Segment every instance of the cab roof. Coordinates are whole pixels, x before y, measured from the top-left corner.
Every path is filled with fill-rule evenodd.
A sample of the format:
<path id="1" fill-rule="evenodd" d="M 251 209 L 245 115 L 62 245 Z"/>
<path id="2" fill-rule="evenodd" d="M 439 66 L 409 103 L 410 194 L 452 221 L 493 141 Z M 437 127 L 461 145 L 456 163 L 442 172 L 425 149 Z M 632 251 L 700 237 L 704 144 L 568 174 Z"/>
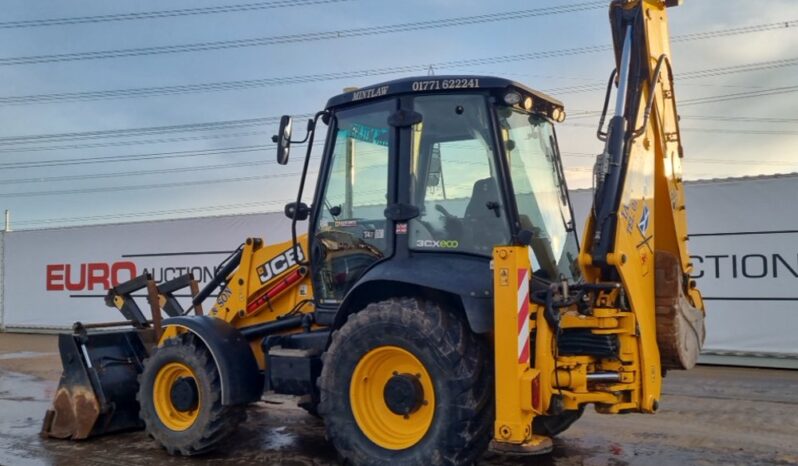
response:
<path id="1" fill-rule="evenodd" d="M 487 90 L 497 92 L 514 90 L 518 92 L 524 97 L 532 97 L 536 104 L 544 103 L 544 107 L 563 109 L 563 104 L 558 100 L 539 91 L 534 90 L 524 85 L 511 80 L 490 76 L 468 75 L 443 75 L 441 76 L 421 76 L 404 78 L 388 81 L 342 93 L 329 99 L 326 106 L 328 110 L 390 96 L 414 94 L 421 94 L 457 92 L 481 90 Z"/>

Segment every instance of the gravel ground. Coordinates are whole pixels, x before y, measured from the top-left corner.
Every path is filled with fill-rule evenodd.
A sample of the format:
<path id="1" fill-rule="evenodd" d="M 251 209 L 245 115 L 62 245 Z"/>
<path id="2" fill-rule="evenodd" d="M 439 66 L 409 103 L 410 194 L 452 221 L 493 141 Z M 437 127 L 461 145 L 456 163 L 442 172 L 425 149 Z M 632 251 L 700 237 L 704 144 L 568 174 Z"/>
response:
<path id="1" fill-rule="evenodd" d="M 666 379 L 660 411 L 655 415 L 602 416 L 589 410 L 581 420 L 555 441 L 553 454 L 519 460 L 488 454 L 480 464 L 590 465 L 779 464 L 798 464 L 798 371 L 702 366 L 689 372 L 672 372 Z M 323 424 L 297 407 L 291 398 L 275 398 L 255 405 L 236 436 L 228 441 L 218 452 L 199 458 L 186 459 L 170 457 L 140 432 L 113 435 L 80 442 L 49 440 L 38 437 L 43 416 L 52 398 L 61 370 L 54 336 L 0 334 L 0 465 L 167 465 L 268 464 L 297 466 L 336 464 L 334 449 L 325 441 Z"/>

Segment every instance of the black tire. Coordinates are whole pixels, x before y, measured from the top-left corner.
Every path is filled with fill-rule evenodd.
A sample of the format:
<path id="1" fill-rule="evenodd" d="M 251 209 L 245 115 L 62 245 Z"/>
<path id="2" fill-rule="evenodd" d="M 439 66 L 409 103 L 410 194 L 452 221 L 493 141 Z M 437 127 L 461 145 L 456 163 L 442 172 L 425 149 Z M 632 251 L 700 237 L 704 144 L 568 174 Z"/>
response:
<path id="1" fill-rule="evenodd" d="M 205 453 L 214 449 L 220 441 L 232 434 L 237 426 L 247 418 L 244 406 L 223 406 L 221 400 L 221 386 L 220 377 L 212 357 L 203 344 L 190 335 L 182 335 L 176 338 L 169 339 L 144 362 L 144 369 L 139 377 L 139 390 L 137 396 L 140 406 L 140 416 L 145 425 L 146 432 L 157 442 L 171 454 L 189 456 Z M 153 395 L 155 378 L 161 368 L 172 362 L 181 363 L 191 368 L 195 375 L 196 386 L 200 399 L 198 415 L 190 427 L 182 431 L 173 430 L 166 426 L 159 417 L 154 405 Z"/>
<path id="2" fill-rule="evenodd" d="M 325 422 L 327 435 L 346 464 L 363 465 L 460 465 L 473 463 L 486 449 L 491 437 L 493 418 L 493 378 L 492 359 L 484 341 L 472 333 L 465 322 L 452 312 L 443 311 L 436 303 L 409 298 L 395 298 L 371 304 L 361 311 L 351 316 L 343 327 L 333 333 L 331 344 L 323 358 L 324 364 L 319 380 L 320 396 L 319 411 Z M 374 443 L 362 432 L 354 417 L 349 396 L 350 380 L 361 357 L 373 349 L 387 345 L 396 346 L 408 351 L 422 363 L 429 374 L 435 393 L 435 408 L 430 427 L 417 443 L 402 450 L 388 450 Z"/>
<path id="3" fill-rule="evenodd" d="M 316 418 L 321 418 L 321 417 L 318 411 L 318 396 L 314 394 L 315 395 L 306 395 L 301 397 L 298 401 L 297 405 L 306 412 L 312 416 Z"/>
<path id="4" fill-rule="evenodd" d="M 582 416 L 584 409 L 584 405 L 577 410 L 567 410 L 558 415 L 540 416 L 536 416 L 533 420 L 533 432 L 537 434 L 549 436 L 555 436 L 565 431 Z"/>

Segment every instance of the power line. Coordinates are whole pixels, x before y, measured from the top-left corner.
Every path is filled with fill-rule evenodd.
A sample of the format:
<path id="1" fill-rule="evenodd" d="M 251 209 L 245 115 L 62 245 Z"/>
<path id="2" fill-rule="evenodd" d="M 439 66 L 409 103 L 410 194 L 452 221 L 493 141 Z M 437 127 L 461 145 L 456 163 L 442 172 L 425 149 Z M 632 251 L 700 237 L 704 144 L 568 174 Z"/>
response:
<path id="1" fill-rule="evenodd" d="M 294 201 L 295 199 L 289 200 L 262 201 L 211 206 L 204 206 L 185 208 L 171 209 L 152 211 L 144 211 L 121 214 L 116 213 L 112 214 L 72 217 L 20 220 L 15 221 L 15 224 L 31 225 L 61 223 L 65 223 L 132 218 L 179 214 L 182 213 L 189 213 L 215 211 L 222 210 L 226 211 L 239 208 L 264 206 L 279 205 Z"/>
<path id="2" fill-rule="evenodd" d="M 230 178 L 224 178 L 177 182 L 169 182 L 153 184 L 145 184 L 72 189 L 5 193 L 0 193 L 0 198 L 11 198 L 65 195 L 84 194 L 104 192 L 114 192 L 140 190 L 146 190 L 172 188 L 189 186 L 200 187 L 211 184 L 236 183 L 256 181 L 265 179 L 290 177 L 302 175 L 299 173 L 281 173 L 279 174 L 256 175 Z M 582 168 L 573 168 L 565 171 L 582 171 L 587 170 Z M 317 174 L 317 172 L 307 172 L 312 175 Z"/>
<path id="3" fill-rule="evenodd" d="M 739 93 L 721 95 L 682 100 L 678 102 L 680 107 L 699 105 L 751 98 L 782 95 L 798 92 L 798 86 L 782 86 L 784 87 L 771 88 Z M 589 118 L 600 116 L 602 112 L 599 110 L 585 110 L 570 113 L 569 120 Z"/>
<path id="4" fill-rule="evenodd" d="M 788 118 L 766 117 L 735 116 L 712 116 L 690 115 L 681 115 L 681 119 L 696 120 L 718 121 L 729 122 L 742 122 L 765 123 L 798 123 L 798 118 Z"/>
<path id="5" fill-rule="evenodd" d="M 256 161 L 230 162 L 220 164 L 202 165 L 144 170 L 100 173 L 40 177 L 0 179 L 0 185 L 44 183 L 126 177 L 154 175 L 162 175 L 172 173 L 195 172 L 201 171 L 233 169 L 275 165 L 277 161 L 271 160 L 254 160 Z M 798 165 L 798 161 L 781 161 L 777 160 L 759 161 L 751 161 L 728 159 L 706 159 L 690 157 L 690 163 L 726 163 L 748 165 Z M 686 131 L 697 131 L 715 133 L 765 134 L 769 135 L 775 133 L 771 131 L 760 132 L 749 130 L 738 131 L 727 129 L 682 128 Z M 595 159 L 596 154 L 565 152 L 562 156 L 569 157 Z M 276 147 L 272 146 L 258 146 L 251 151 L 261 152 Z M 591 127 L 593 126 L 580 124 L 573 126 L 584 127 Z M 318 160 L 319 154 L 311 156 L 313 160 Z M 21 168 L 19 167 L 6 167 L 0 164 L 0 168 Z M 798 134 L 798 132 L 788 132 L 785 134 Z M 315 147 L 323 143 L 314 143 Z M 195 155 L 209 155 L 201 153 Z M 106 160 L 110 161 L 123 161 L 121 160 Z"/>
<path id="6" fill-rule="evenodd" d="M 680 127 L 680 131 L 689 132 L 715 133 L 724 134 L 736 134 L 759 135 L 798 135 L 798 131 L 780 130 L 759 130 L 745 129 L 723 128 L 704 128 Z M 590 128 L 594 128 L 595 126 L 591 124 L 579 123 L 575 123 L 570 125 L 574 127 Z"/>
<path id="7" fill-rule="evenodd" d="M 54 159 L 39 161 L 12 162 L 0 163 L 0 169 L 17 169 L 38 168 L 62 166 L 139 161 L 143 160 L 164 159 L 192 157 L 226 154 L 238 154 L 259 151 L 276 146 L 260 145 L 242 146 L 215 149 L 197 150 L 174 151 L 112 156 L 83 157 L 67 159 Z"/>
<path id="8" fill-rule="evenodd" d="M 480 24 L 584 11 L 607 6 L 605 1 L 593 1 L 588 2 L 541 8 L 493 13 L 472 16 L 468 16 L 376 26 L 329 31 L 270 36 L 256 38 L 206 42 L 124 49 L 13 57 L 0 58 L 0 66 L 35 64 L 143 56 L 161 54 L 168 54 L 275 45 L 377 35 Z"/>
<path id="9" fill-rule="evenodd" d="M 282 173 L 280 174 L 259 175 L 228 178 L 201 180 L 178 182 L 170 182 L 150 184 L 111 186 L 105 187 L 39 191 L 20 192 L 12 193 L 0 193 L 0 198 L 10 198 L 64 195 L 83 194 L 105 192 L 116 192 L 138 190 L 146 190 L 170 188 L 184 187 L 188 186 L 201 187 L 212 184 L 248 182 L 274 178 L 281 178 L 301 175 L 298 173 Z"/>
<path id="10" fill-rule="evenodd" d="M 107 130 L 31 135 L 4 137 L 0 137 L 0 145 L 27 143 L 37 141 L 53 142 L 80 139 L 94 139 L 112 137 L 123 137 L 150 134 L 159 134 L 192 131 L 206 131 L 259 125 L 279 122 L 280 116 L 197 123 L 140 128 L 134 128 Z M 683 72 L 678 75 L 680 80 L 770 69 L 798 65 L 798 58 L 790 58 L 763 62 Z M 591 90 L 603 90 L 607 84 L 600 83 L 551 89 L 544 91 L 554 95 L 569 92 L 581 92 Z M 311 113 L 295 115 L 295 118 L 309 118 L 313 116 Z M 772 119 L 768 122 L 780 122 Z M 729 117 L 725 117 L 729 121 L 733 121 Z"/>
<path id="11" fill-rule="evenodd" d="M 0 168 L 7 169 L 38 168 L 58 166 L 135 161 L 170 158 L 192 157 L 210 155 L 253 152 L 275 147 L 272 145 L 253 145 L 195 151 L 183 151 L 161 152 L 115 156 L 84 157 L 64 160 L 60 159 L 54 160 L 14 162 L 0 163 Z M 680 105 L 696 105 L 736 99 L 759 97 L 765 95 L 779 95 L 798 91 L 798 86 L 789 86 L 782 88 L 766 89 L 749 92 L 695 99 L 684 100 Z M 4 149 L 0 152 L 13 152 L 103 147 L 123 145 L 142 144 L 204 139 L 209 137 L 199 137 L 167 138 L 155 140 L 112 142 L 108 143 L 45 147 L 32 147 L 20 149 Z M 742 117 L 702 117 L 706 119 L 719 119 L 719 121 L 735 121 L 793 122 L 797 119 Z M 583 111 L 571 116 L 571 120 L 587 118 L 599 115 L 601 111 Z M 215 135 L 211 137 L 231 137 L 243 135 L 260 135 L 259 131 L 249 133 L 236 133 L 229 135 Z M 757 132 L 752 134 L 795 134 L 791 132 L 778 132 L 772 130 L 768 133 Z M 740 133 L 741 131 L 718 129 L 709 131 L 725 131 Z M 571 126 L 581 126 L 576 123 Z"/>
<path id="12" fill-rule="evenodd" d="M 83 157 L 67 159 L 54 159 L 39 161 L 29 161 L 0 163 L 0 169 L 6 170 L 19 169 L 47 168 L 51 167 L 81 165 L 89 165 L 107 163 L 115 163 L 198 157 L 213 155 L 239 155 L 247 153 L 258 152 L 277 148 L 273 143 L 268 145 L 261 145 L 241 146 L 211 149 L 175 151 L 133 154 L 114 156 Z M 307 148 L 306 144 L 296 144 L 291 147 L 296 149 Z M 325 141 L 315 141 L 313 147 L 322 146 Z"/>
<path id="13" fill-rule="evenodd" d="M 612 50 L 610 45 L 592 46 L 491 57 L 412 65 L 405 65 L 349 71 L 265 78 L 252 80 L 229 81 L 142 88 L 129 88 L 112 90 L 0 97 L 0 105 L 41 104 L 46 103 L 79 102 L 123 98 L 137 98 L 203 92 L 214 92 L 311 83 L 325 81 L 370 77 L 415 72 L 423 72 L 431 66 L 438 68 L 460 68 L 474 66 L 551 58 L 593 53 Z"/>
<path id="14" fill-rule="evenodd" d="M 613 48 L 608 45 L 600 45 L 518 54 L 412 65 L 393 66 L 350 71 L 346 71 L 233 81 L 223 81 L 206 83 L 137 88 L 115 89 L 102 91 L 72 92 L 0 97 L 0 105 L 40 104 L 70 102 L 84 102 L 107 99 L 136 98 L 187 94 L 201 92 L 233 91 L 265 87 L 282 86 L 348 79 L 417 72 L 423 72 L 431 66 L 438 68 L 461 68 L 480 65 L 488 65 L 551 58 L 608 51 Z"/>
<path id="15" fill-rule="evenodd" d="M 253 131 L 227 134 L 223 134 L 166 138 L 134 141 L 116 141 L 101 143 L 67 145 L 55 146 L 41 146 L 0 149 L 0 153 L 64 150 L 121 146 L 141 144 L 156 144 L 197 140 L 253 136 L 265 136 L 262 132 Z M 798 86 L 785 86 L 777 88 L 763 89 L 754 91 L 682 100 L 679 105 L 683 107 L 688 106 L 709 104 L 734 100 L 768 96 L 783 95 L 798 92 Z M 600 115 L 601 111 L 582 111 L 570 116 L 571 120 L 588 118 Z"/>
<path id="16" fill-rule="evenodd" d="M 100 15 L 11 21 L 0 22 L 0 29 L 15 29 L 37 27 L 57 26 L 138 20 L 155 19 L 173 17 L 192 16 L 273 9 L 344 2 L 349 0 L 278 0 L 276 1 L 251 3 L 194 8 L 190 8 L 154 11 Z"/>
<path id="17" fill-rule="evenodd" d="M 679 42 L 727 36 L 736 35 L 744 33 L 749 33 L 762 32 L 783 29 L 788 29 L 798 25 L 798 20 L 789 20 L 779 22 L 739 27 L 727 29 L 723 31 L 714 31 L 690 33 L 671 37 L 671 42 Z"/>
<path id="18" fill-rule="evenodd" d="M 4 137 L 0 138 L 0 145 L 17 144 L 25 144 L 33 142 L 57 142 L 61 141 L 135 136 L 149 134 L 160 134 L 193 131 L 207 131 L 259 125 L 279 122 L 280 116 L 270 116 L 267 117 L 174 125 L 153 127 L 120 129 L 31 135 Z M 738 65 L 727 67 L 684 72 L 679 75 L 679 79 L 692 79 L 697 77 L 712 76 L 798 65 L 798 58 Z M 571 91 L 591 90 L 605 87 L 605 84 L 574 86 L 545 90 L 553 94 Z M 786 119 L 768 119 L 767 122 L 790 122 L 798 120 Z M 724 121 L 744 121 L 737 117 L 724 117 Z M 295 118 L 311 118 L 311 113 L 295 115 Z"/>
<path id="19" fill-rule="evenodd" d="M 324 81 L 370 77 L 415 72 L 424 72 L 431 66 L 437 69 L 454 69 L 485 65 L 508 63 L 604 52 L 612 50 L 612 45 L 599 45 L 498 56 L 457 60 L 444 62 L 397 66 L 328 73 L 265 78 L 259 79 L 215 82 L 141 88 L 130 88 L 95 91 L 41 94 L 0 97 L 0 105 L 36 104 L 91 101 L 109 99 L 136 98 L 204 92 L 212 92 L 242 90 L 254 88 L 300 84 Z M 714 37 L 722 37 L 735 34 L 745 34 L 769 30 L 764 28 L 773 25 L 765 24 L 751 27 L 719 30 L 673 37 L 680 40 L 704 39 Z M 783 28 L 785 23 L 775 23 Z"/>
<path id="20" fill-rule="evenodd" d="M 266 138 L 263 132 L 255 131 L 245 132 L 223 134 L 177 137 L 144 140 L 130 141 L 116 141 L 101 143 L 81 144 L 54 146 L 42 146 L 0 149 L 0 153 L 7 153 L 30 152 L 60 150 L 65 150 L 122 146 L 146 144 L 158 144 L 201 140 L 255 136 L 262 136 Z"/>
<path id="21" fill-rule="evenodd" d="M 253 167 L 276 164 L 278 162 L 271 160 L 258 160 L 252 161 L 207 165 L 204 165 L 131 171 L 104 173 L 98 173 L 71 175 L 65 175 L 45 177 L 18 178 L 0 179 L 0 185 L 19 184 L 46 183 L 83 180 L 91 180 L 105 178 L 119 178 L 123 176 L 130 177 L 152 175 L 162 175 L 172 173 L 194 172 L 199 171 L 218 170 Z"/>
<path id="22" fill-rule="evenodd" d="M 687 163 L 691 164 L 695 163 L 700 164 L 725 164 L 742 165 L 755 166 L 759 165 L 776 166 L 798 166 L 798 160 L 791 161 L 785 160 L 737 160 L 728 158 L 724 159 L 718 159 L 712 158 L 710 159 L 690 156 L 690 157 L 686 158 Z M 595 160 L 598 154 L 581 153 L 573 153 L 565 152 L 561 154 L 565 157 L 585 158 Z"/>
<path id="23" fill-rule="evenodd" d="M 706 97 L 690 99 L 681 103 L 680 106 L 686 106 L 699 105 L 711 103 L 727 102 L 733 100 L 746 99 L 759 97 L 788 94 L 798 92 L 798 86 L 784 86 L 782 87 L 772 88 L 755 91 Z"/>
<path id="24" fill-rule="evenodd" d="M 0 163 L 0 169 L 39 168 L 57 166 L 121 162 L 173 158 L 191 157 L 232 153 L 242 153 L 258 151 L 273 147 L 273 145 L 252 145 L 205 150 L 160 152 L 114 156 L 85 157 L 64 160 L 62 159 L 50 160 Z M 798 86 L 789 86 L 785 88 L 764 89 L 745 93 L 730 94 L 723 96 L 714 96 L 710 98 L 690 99 L 684 101 L 679 105 L 696 105 L 736 99 L 757 97 L 765 95 L 779 95 L 798 91 Z M 123 145 L 155 143 L 190 140 L 208 139 L 204 137 L 175 138 L 154 140 L 114 142 L 99 144 L 26 148 L 20 149 L 5 149 L 0 152 L 12 152 L 42 150 L 49 150 L 100 147 Z M 732 121 L 793 122 L 797 119 L 742 117 L 702 117 L 706 119 L 713 119 Z M 599 115 L 601 111 L 580 111 L 571 116 L 571 120 L 583 119 Z M 239 136 L 242 132 L 229 135 L 220 135 L 228 137 Z M 248 135 L 262 133 L 243 133 Z M 703 118 L 689 116 L 685 118 Z"/>
<path id="25" fill-rule="evenodd" d="M 37 142 L 59 142 L 75 140 L 96 139 L 115 137 L 125 137 L 145 135 L 173 133 L 193 131 L 207 131 L 256 126 L 279 122 L 280 117 L 264 117 L 247 119 L 185 124 L 139 128 L 133 128 L 61 133 L 29 135 L 20 136 L 0 137 L 0 145 L 19 144 Z"/>
<path id="26" fill-rule="evenodd" d="M 173 133 L 235 129 L 244 127 L 257 126 L 276 123 L 280 121 L 280 116 L 265 117 L 235 120 L 229 120 L 161 126 L 138 128 L 131 128 L 77 132 L 39 134 L 18 136 L 0 137 L 0 145 L 25 144 L 39 142 L 59 142 L 79 140 L 111 138 Z M 295 119 L 310 118 L 314 114 L 301 114 L 294 116 Z"/>
<path id="27" fill-rule="evenodd" d="M 684 80 L 704 78 L 739 73 L 759 71 L 789 67 L 798 65 L 798 58 L 789 58 L 755 63 L 736 65 L 732 66 L 684 72 L 678 74 L 679 80 Z M 546 90 L 545 92 L 553 94 L 574 93 L 596 91 L 604 91 L 606 88 L 606 83 L 598 82 L 594 83 L 564 87 Z"/>

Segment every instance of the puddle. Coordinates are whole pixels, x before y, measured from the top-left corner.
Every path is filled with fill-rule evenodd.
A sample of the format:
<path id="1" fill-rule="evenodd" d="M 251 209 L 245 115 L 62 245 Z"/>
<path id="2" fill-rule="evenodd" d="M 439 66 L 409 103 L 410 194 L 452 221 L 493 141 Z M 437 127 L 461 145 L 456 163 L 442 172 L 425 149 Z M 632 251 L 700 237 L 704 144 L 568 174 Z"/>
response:
<path id="1" fill-rule="evenodd" d="M 284 450 L 294 446 L 297 436 L 291 432 L 287 432 L 285 426 L 275 428 L 271 429 L 267 432 L 263 446 L 264 449 L 271 450 Z"/>
<path id="2" fill-rule="evenodd" d="M 54 391 L 55 383 L 42 381 L 33 377 L 22 374 L 0 371 L 0 433 L 14 435 L 18 433 L 26 435 L 38 433 L 45 411 L 49 407 Z"/>
<path id="3" fill-rule="evenodd" d="M 36 451 L 41 448 L 41 441 L 38 435 L 41 428 L 44 413 L 50 405 L 55 386 L 55 382 L 43 381 L 27 375 L 4 371 L 0 371 L 0 464 L 27 465 L 37 465 L 50 463 Z"/>

